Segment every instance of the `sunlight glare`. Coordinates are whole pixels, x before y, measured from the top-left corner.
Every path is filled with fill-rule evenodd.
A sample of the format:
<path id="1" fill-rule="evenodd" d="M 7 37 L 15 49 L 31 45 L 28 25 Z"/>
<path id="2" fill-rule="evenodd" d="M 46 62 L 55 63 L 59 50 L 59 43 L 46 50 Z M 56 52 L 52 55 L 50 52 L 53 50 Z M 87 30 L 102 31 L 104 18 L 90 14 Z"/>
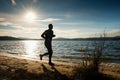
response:
<path id="1" fill-rule="evenodd" d="M 36 56 L 35 51 L 35 50 L 37 46 L 37 42 L 35 41 L 25 41 L 24 44 L 25 44 L 26 54 L 25 56 L 29 58 L 32 58 Z"/>
<path id="2" fill-rule="evenodd" d="M 25 16 L 27 20 L 31 20 L 30 21 L 35 19 L 36 18 L 36 14 L 34 12 L 30 11 L 31 12 L 27 12 Z"/>

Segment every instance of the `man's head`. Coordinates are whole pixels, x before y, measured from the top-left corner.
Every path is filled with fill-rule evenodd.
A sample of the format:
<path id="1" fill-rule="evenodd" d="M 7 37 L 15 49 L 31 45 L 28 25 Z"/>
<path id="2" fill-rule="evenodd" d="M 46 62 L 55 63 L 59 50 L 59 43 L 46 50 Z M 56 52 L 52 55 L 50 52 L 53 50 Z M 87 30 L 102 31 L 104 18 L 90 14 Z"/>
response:
<path id="1" fill-rule="evenodd" d="M 53 29 L 53 25 L 51 24 L 49 24 L 48 27 L 49 29 Z"/>

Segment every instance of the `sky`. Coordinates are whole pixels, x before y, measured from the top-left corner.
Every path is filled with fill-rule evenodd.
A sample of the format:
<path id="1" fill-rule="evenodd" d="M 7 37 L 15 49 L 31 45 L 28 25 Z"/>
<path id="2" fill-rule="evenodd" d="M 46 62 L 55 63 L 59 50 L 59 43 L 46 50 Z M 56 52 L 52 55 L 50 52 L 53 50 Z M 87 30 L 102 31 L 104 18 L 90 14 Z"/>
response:
<path id="1" fill-rule="evenodd" d="M 53 29 L 54 33 L 56 36 L 56 38 L 61 38 L 59 37 L 66 38 L 83 38 L 94 37 L 98 37 L 105 32 L 107 37 L 111 37 L 120 36 L 120 0 L 0 0 L 0 36 L 9 36 L 18 37 L 31 38 L 40 39 L 43 32 L 48 29 L 48 24 L 53 24 L 54 28 Z"/>

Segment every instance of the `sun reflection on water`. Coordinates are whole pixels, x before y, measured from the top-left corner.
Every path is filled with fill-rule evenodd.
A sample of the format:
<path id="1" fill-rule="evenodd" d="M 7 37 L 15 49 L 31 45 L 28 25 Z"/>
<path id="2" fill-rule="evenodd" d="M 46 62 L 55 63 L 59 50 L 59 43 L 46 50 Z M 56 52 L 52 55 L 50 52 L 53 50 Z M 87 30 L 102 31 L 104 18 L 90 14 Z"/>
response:
<path id="1" fill-rule="evenodd" d="M 35 51 L 37 47 L 37 43 L 39 42 L 36 41 L 24 41 L 24 45 L 25 47 L 26 53 L 25 57 L 32 58 L 36 57 L 36 55 Z"/>

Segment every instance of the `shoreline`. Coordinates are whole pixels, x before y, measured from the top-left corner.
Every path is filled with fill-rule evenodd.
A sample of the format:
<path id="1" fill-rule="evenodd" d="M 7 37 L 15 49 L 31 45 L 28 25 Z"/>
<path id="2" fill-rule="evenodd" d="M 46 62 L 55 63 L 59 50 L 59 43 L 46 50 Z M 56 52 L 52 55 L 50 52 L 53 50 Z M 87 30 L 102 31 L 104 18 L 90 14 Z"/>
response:
<path id="1" fill-rule="evenodd" d="M 0 55 L 2 55 L 10 57 L 15 57 L 20 59 L 24 59 L 36 61 L 41 61 L 38 56 L 37 58 L 35 55 L 35 58 L 31 57 L 26 57 L 26 55 L 15 54 L 7 53 L 0 52 Z M 78 58 L 76 59 L 68 59 L 69 57 L 70 56 L 66 57 L 63 57 L 67 59 L 60 59 L 54 58 L 51 60 L 56 61 L 62 62 L 61 61 L 65 62 L 69 62 L 70 61 L 74 63 L 75 62 L 82 62 L 82 61 L 84 57 L 79 57 L 79 60 Z M 103 62 L 107 63 L 111 63 L 120 64 L 120 62 L 119 58 L 113 57 L 114 58 L 110 57 L 102 57 L 101 60 L 102 58 Z M 43 60 L 44 61 L 46 62 L 48 59 L 48 57 L 44 57 Z"/>
<path id="2" fill-rule="evenodd" d="M 15 59 L 28 61 L 35 62 L 48 64 L 48 59 L 42 59 L 44 60 L 36 59 L 28 58 L 23 56 L 19 56 L 11 54 L 5 53 L 0 53 L 0 58 L 1 56 L 4 57 L 10 58 L 13 59 L 11 58 Z M 63 60 L 57 59 L 59 60 L 56 59 L 51 60 L 56 64 L 61 64 L 59 65 L 63 64 L 61 65 L 74 66 L 78 66 L 84 61 L 80 60 Z M 106 67 L 110 66 L 115 65 L 120 65 L 119 61 L 118 63 L 113 60 L 115 59 L 111 60 L 111 62 L 106 61 L 102 62 L 101 62 L 100 66 L 101 64 L 101 67 L 105 66 L 103 67 L 108 66 Z"/>
<path id="3" fill-rule="evenodd" d="M 16 54 L 4 53 L 0 52 L 0 56 L 3 55 L 8 57 L 12 57 L 20 59 L 24 59 L 28 60 L 41 62 L 46 63 L 48 63 L 48 57 L 45 57 L 42 61 L 38 58 L 40 57 L 31 58 L 31 57 L 22 56 L 18 54 L 17 56 Z M 82 60 L 84 59 L 82 58 L 78 59 L 80 60 L 75 59 L 77 60 L 69 59 L 61 59 L 63 60 L 57 59 L 52 59 L 53 62 L 58 63 L 69 65 L 76 65 L 74 64 L 78 65 L 82 63 L 81 62 L 84 62 Z M 105 64 L 120 64 L 120 60 L 118 59 L 113 58 L 115 59 L 112 58 L 106 58 L 104 59 L 105 58 L 102 59 Z"/>
<path id="4" fill-rule="evenodd" d="M 13 55 L 15 54 L 4 53 L 0 53 L 0 56 L 6 56 L 7 57 L 21 59 L 22 60 L 23 59 L 31 61 L 43 62 L 44 64 L 44 62 L 47 63 L 48 62 L 48 58 L 44 58 L 42 61 L 38 58 L 33 58 L 35 59 L 23 56 Z M 70 65 L 73 64 L 77 64 L 81 63 L 81 60 L 67 60 L 63 59 L 65 60 L 61 59 L 63 60 L 57 59 L 53 59 L 52 61 L 56 63 L 58 63 L 67 64 L 65 65 L 70 64 Z M 68 63 L 68 62 L 69 62 L 70 63 Z"/>

